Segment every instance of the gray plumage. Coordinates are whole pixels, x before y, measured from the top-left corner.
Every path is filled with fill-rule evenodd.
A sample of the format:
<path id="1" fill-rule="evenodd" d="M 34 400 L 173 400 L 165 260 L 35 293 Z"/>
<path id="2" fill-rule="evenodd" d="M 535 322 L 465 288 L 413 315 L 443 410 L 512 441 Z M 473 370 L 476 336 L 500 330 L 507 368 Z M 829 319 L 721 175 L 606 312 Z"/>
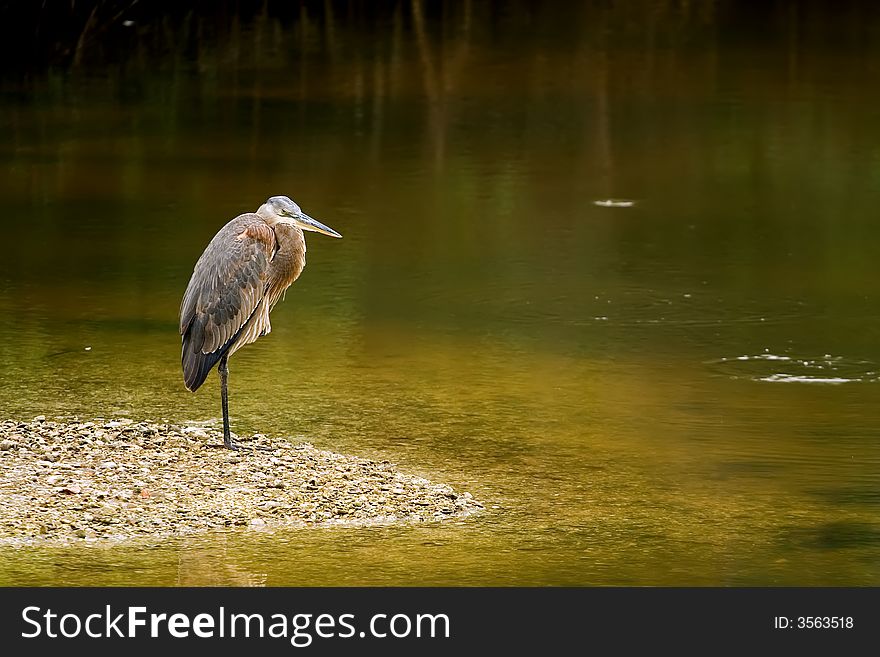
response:
<path id="1" fill-rule="evenodd" d="M 222 391 L 224 402 L 224 434 L 228 447 L 228 422 L 226 415 L 224 370 L 226 359 L 239 349 L 271 331 L 269 314 L 286 290 L 299 276 L 305 265 L 306 246 L 303 229 L 340 237 L 335 231 L 308 216 L 287 196 L 269 198 L 255 213 L 242 214 L 227 223 L 213 238 L 197 262 L 181 303 L 179 328 L 182 339 L 181 361 L 185 386 L 192 391 L 197 390 L 204 382 L 213 367 L 220 362 Z"/>

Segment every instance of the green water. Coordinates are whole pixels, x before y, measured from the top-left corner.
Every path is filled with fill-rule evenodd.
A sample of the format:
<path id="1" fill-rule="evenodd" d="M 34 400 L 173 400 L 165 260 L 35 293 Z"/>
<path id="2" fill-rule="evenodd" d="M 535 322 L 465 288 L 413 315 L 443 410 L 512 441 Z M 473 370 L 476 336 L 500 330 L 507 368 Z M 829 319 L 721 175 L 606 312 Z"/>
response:
<path id="1" fill-rule="evenodd" d="M 401 4 L 366 11 L 363 5 L 304 4 L 291 15 L 191 16 L 110 29 L 114 48 L 94 42 L 74 66 L 50 66 L 33 76 L 3 78 L 1 101 L 0 415 L 28 419 L 36 415 L 218 421 L 219 397 L 216 375 L 195 395 L 184 390 L 179 364 L 178 307 L 194 261 L 224 222 L 275 194 L 290 195 L 310 214 L 344 234 L 343 241 L 310 234 L 307 269 L 274 312 L 272 335 L 236 354 L 230 365 L 233 430 L 288 435 L 328 449 L 397 462 L 402 469 L 452 484 L 486 502 L 486 513 L 460 522 L 416 526 L 235 532 L 132 546 L 0 549 L 1 584 L 534 585 L 662 584 L 757 585 L 880 585 L 880 315 L 878 311 L 880 171 L 877 16 L 781 2 L 756 14 L 738 13 L 727 3 L 623 3 L 563 12 L 526 3 Z M 610 198 L 634 200 L 633 207 L 600 207 L 593 202 Z"/>

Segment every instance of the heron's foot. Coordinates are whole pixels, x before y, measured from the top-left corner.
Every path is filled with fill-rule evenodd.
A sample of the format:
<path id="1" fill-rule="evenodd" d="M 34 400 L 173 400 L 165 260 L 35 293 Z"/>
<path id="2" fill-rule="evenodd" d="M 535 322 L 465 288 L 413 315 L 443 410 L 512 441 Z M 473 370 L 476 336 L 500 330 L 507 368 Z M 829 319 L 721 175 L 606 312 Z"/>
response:
<path id="1" fill-rule="evenodd" d="M 271 452 L 275 450 L 266 446 L 256 445 L 251 445 L 247 443 L 239 443 L 230 441 L 230 444 L 224 444 L 223 447 L 236 451 L 258 451 Z M 221 447 L 219 444 L 217 447 Z"/>
<path id="2" fill-rule="evenodd" d="M 238 436 L 230 431 L 229 432 L 228 423 L 224 428 L 223 436 L 224 440 L 224 447 L 231 450 L 236 451 L 240 451 L 241 447 L 238 443 L 233 441 L 233 436 L 238 439 Z"/>
<path id="3" fill-rule="evenodd" d="M 275 451 L 271 448 L 266 446 L 258 445 L 241 444 L 230 439 L 227 443 L 225 440 L 223 444 L 208 444 L 207 446 L 211 448 L 222 449 L 229 449 L 233 451 L 259 451 L 270 452 Z"/>
<path id="4" fill-rule="evenodd" d="M 209 448 L 220 449 L 229 449 L 233 451 L 242 451 L 242 446 L 237 443 L 229 441 L 230 443 L 217 444 L 213 443 L 206 444 L 205 446 Z"/>

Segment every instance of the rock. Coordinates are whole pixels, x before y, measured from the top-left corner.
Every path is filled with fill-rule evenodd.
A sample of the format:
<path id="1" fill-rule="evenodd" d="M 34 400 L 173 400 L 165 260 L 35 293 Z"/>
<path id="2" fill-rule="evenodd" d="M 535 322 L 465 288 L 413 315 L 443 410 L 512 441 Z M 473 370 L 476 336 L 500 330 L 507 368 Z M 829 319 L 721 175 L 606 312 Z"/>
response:
<path id="1" fill-rule="evenodd" d="M 219 430 L 185 427 L 164 423 L 95 419 L 86 422 L 0 421 L 0 452 L 4 468 L 0 481 L 0 546 L 26 544 L 59 545 L 84 539 L 96 544 L 143 539 L 150 540 L 234 527 L 264 528 L 321 524 L 367 525 L 446 520 L 467 517 L 483 508 L 470 494 L 459 494 L 448 486 L 400 472 L 392 464 L 320 450 L 308 443 L 295 444 L 285 439 L 256 434 L 242 439 L 240 453 L 215 448 L 223 444 Z"/>

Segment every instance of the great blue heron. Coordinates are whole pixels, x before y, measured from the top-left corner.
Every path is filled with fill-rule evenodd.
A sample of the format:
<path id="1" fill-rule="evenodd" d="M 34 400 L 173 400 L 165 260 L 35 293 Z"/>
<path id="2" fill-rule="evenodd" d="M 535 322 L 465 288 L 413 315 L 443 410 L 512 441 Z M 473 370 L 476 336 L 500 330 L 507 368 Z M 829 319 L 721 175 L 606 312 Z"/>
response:
<path id="1" fill-rule="evenodd" d="M 306 244 L 303 230 L 313 231 L 341 239 L 340 234 L 302 212 L 299 206 L 286 196 L 272 196 L 254 213 L 245 213 L 231 220 L 213 238 L 197 262 L 183 298 L 180 311 L 180 333 L 182 337 L 182 366 L 185 385 L 192 392 L 203 384 L 211 369 L 219 363 L 224 439 L 226 448 L 237 449 L 231 439 L 228 412 L 228 359 L 236 350 L 271 332 L 269 314 L 286 290 L 300 275 L 305 265 Z"/>

